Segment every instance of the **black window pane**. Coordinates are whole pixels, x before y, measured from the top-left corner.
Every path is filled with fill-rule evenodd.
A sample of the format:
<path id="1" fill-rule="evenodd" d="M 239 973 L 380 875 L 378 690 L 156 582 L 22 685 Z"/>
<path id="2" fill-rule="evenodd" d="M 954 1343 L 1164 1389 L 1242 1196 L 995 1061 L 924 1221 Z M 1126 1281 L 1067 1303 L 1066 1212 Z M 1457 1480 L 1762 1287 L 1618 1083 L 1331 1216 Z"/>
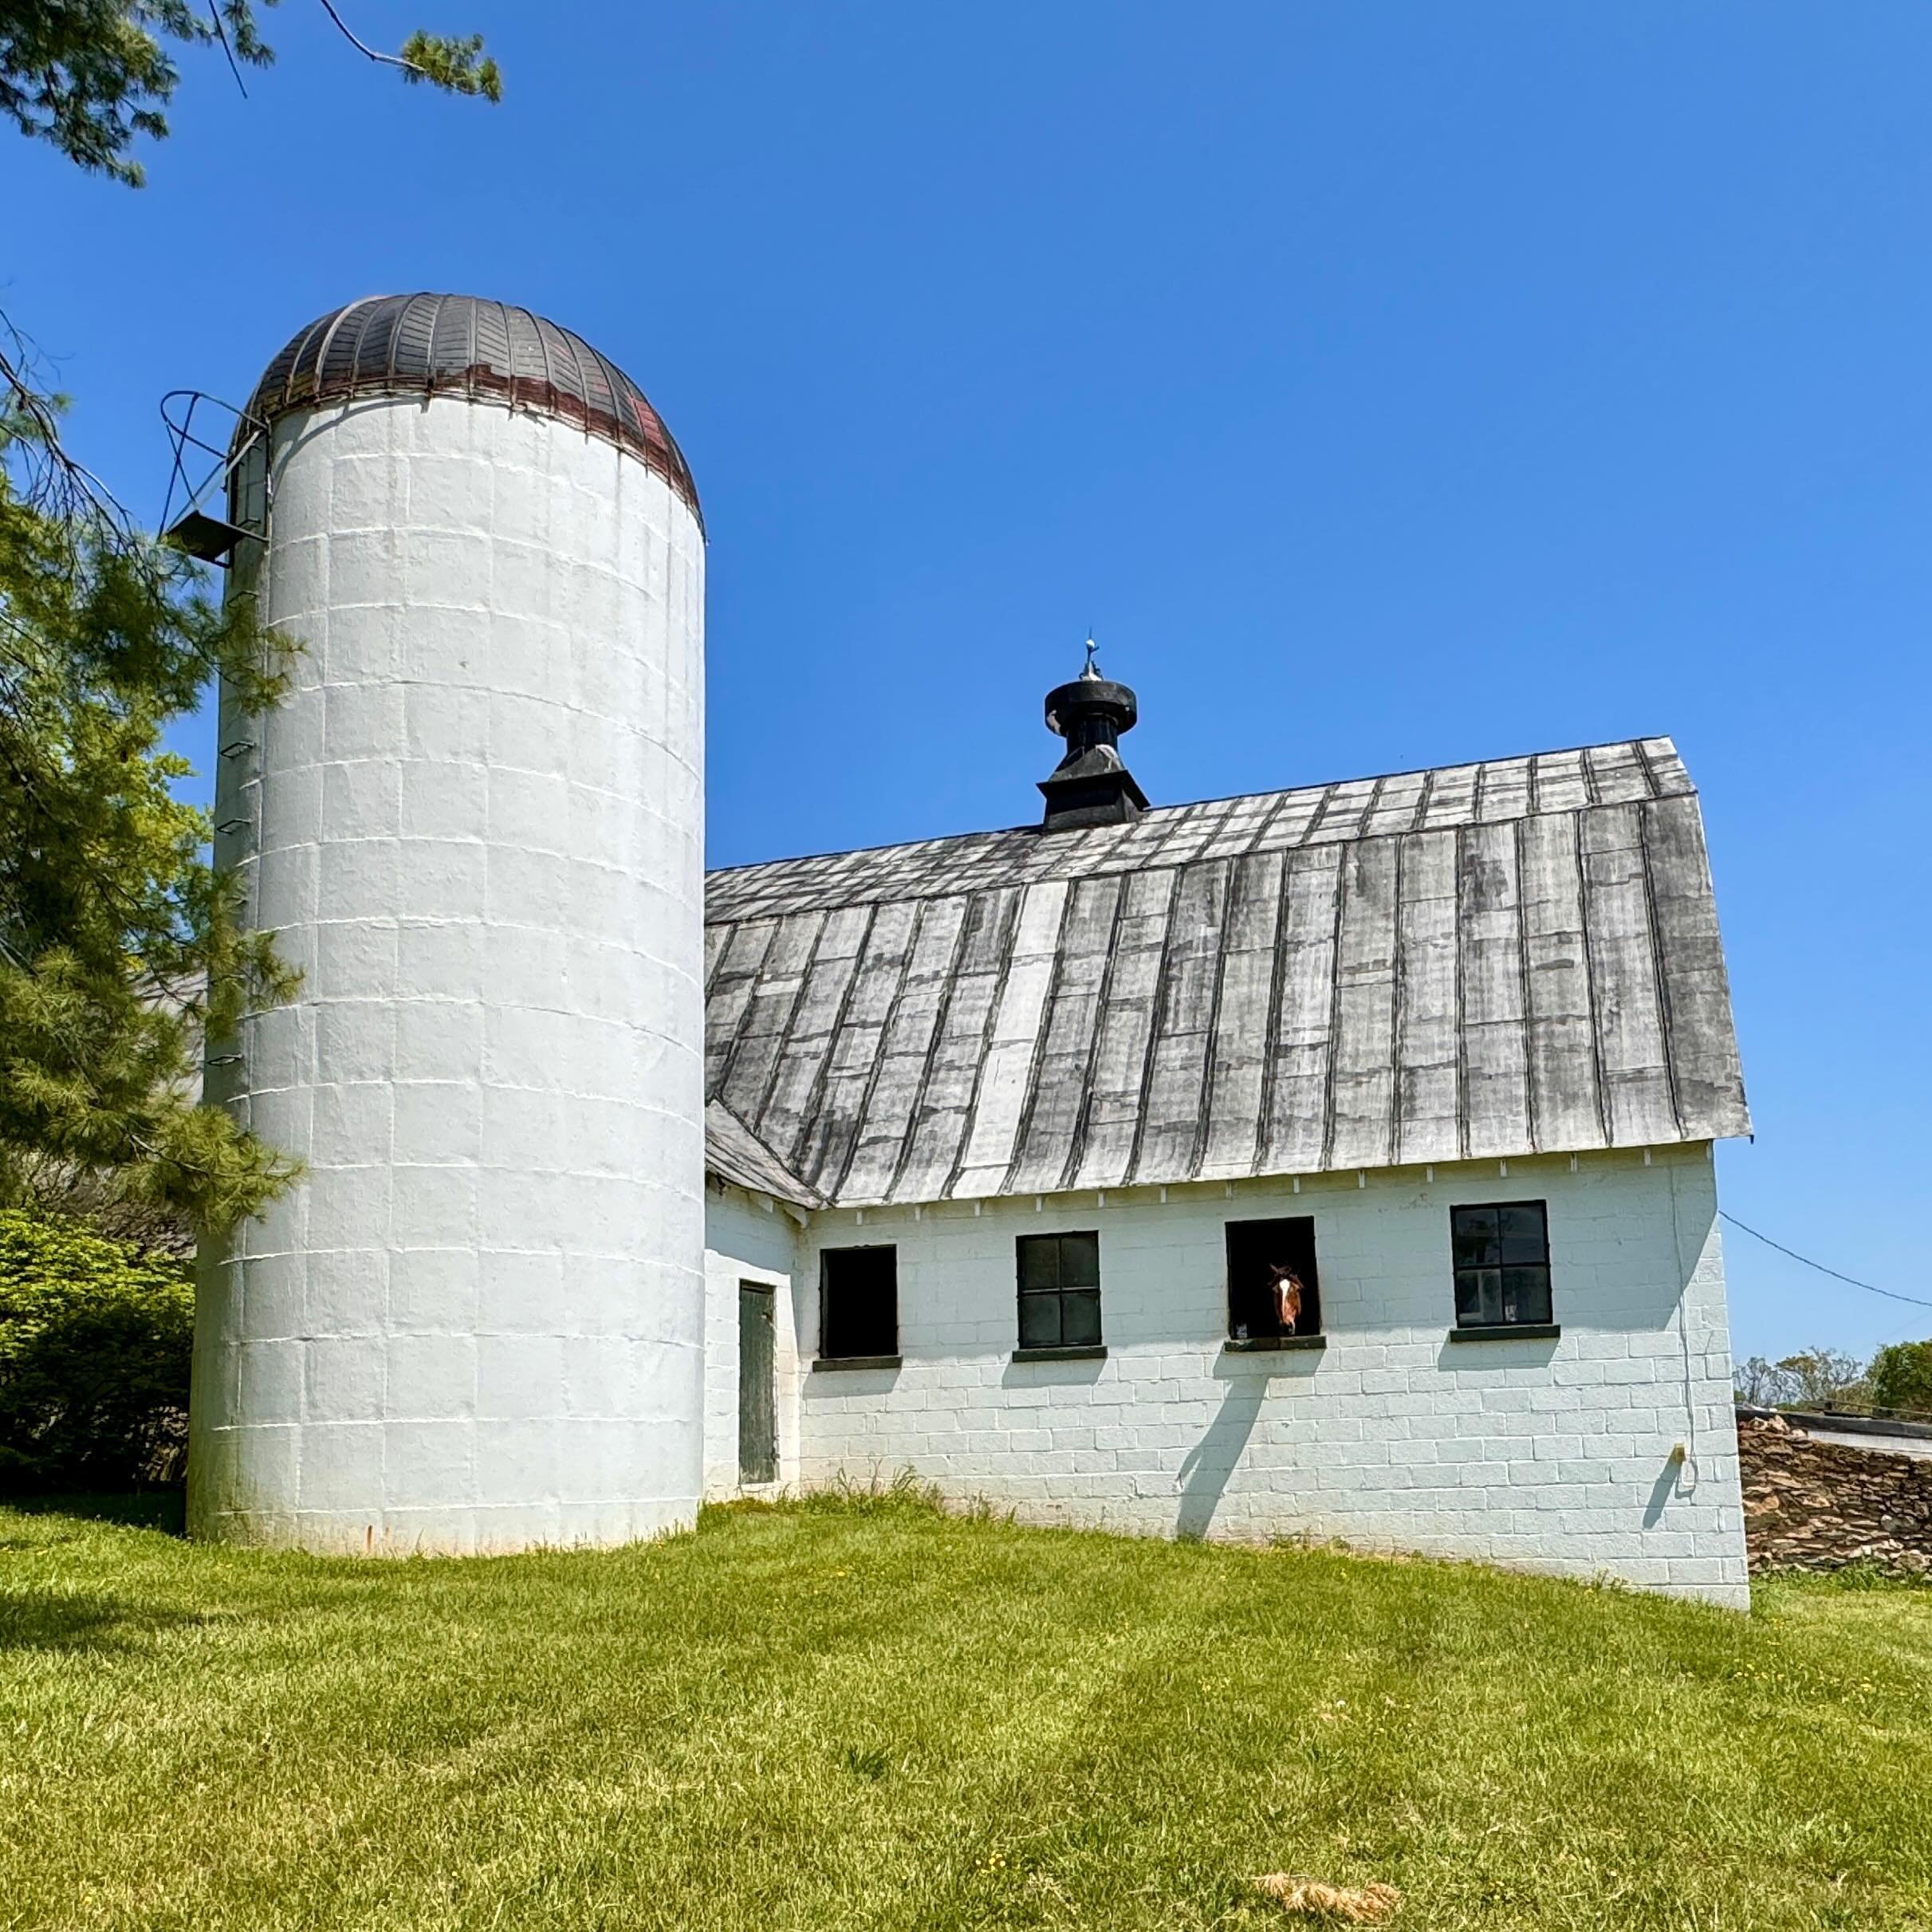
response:
<path id="1" fill-rule="evenodd" d="M 1497 1224 L 1497 1210 L 1491 1206 L 1457 1208 L 1451 1211 L 1454 1265 L 1458 1268 L 1493 1267 L 1499 1262 Z"/>
<path id="2" fill-rule="evenodd" d="M 1100 1285 L 1097 1234 L 1076 1234 L 1060 1237 L 1060 1285 L 1064 1288 L 1097 1289 Z"/>
<path id="3" fill-rule="evenodd" d="M 1548 1270 L 1543 1267 L 1505 1268 L 1501 1273 L 1503 1320 L 1509 1323 L 1544 1324 L 1552 1320 Z"/>
<path id="4" fill-rule="evenodd" d="M 1100 1340 L 1100 1287 L 1097 1233 L 1080 1233 L 1018 1237 L 1017 1245 L 1019 1297 L 1019 1346 L 1024 1348 L 1091 1345 Z"/>
<path id="5" fill-rule="evenodd" d="M 1458 1269 L 1454 1275 L 1457 1323 L 1460 1325 L 1474 1325 L 1481 1320 L 1480 1284 L 1475 1271 Z"/>
<path id="6" fill-rule="evenodd" d="M 821 1257 L 822 1316 L 820 1349 L 828 1358 L 898 1353 L 896 1316 L 896 1250 L 891 1245 L 824 1250 Z"/>
<path id="7" fill-rule="evenodd" d="M 1513 1264 L 1540 1265 L 1547 1262 L 1545 1210 L 1542 1203 L 1524 1203 L 1500 1208 L 1500 1261 L 1505 1267 Z"/>
<path id="8" fill-rule="evenodd" d="M 1496 1325 L 1504 1320 L 1500 1271 L 1493 1269 L 1459 1270 L 1455 1276 L 1458 1321 L 1460 1325 Z"/>
<path id="9" fill-rule="evenodd" d="M 1060 1343 L 1060 1298 L 1057 1293 L 1022 1293 L 1020 1298 L 1020 1345 L 1025 1348 L 1058 1346 Z"/>
<path id="10" fill-rule="evenodd" d="M 1021 1237 L 1018 1241 L 1019 1283 L 1021 1289 L 1050 1289 L 1058 1286 L 1059 1242 L 1055 1237 Z"/>
<path id="11" fill-rule="evenodd" d="M 1101 1340 L 1100 1300 L 1098 1289 L 1068 1291 L 1060 1297 L 1063 1344 L 1070 1346 L 1097 1345 Z"/>

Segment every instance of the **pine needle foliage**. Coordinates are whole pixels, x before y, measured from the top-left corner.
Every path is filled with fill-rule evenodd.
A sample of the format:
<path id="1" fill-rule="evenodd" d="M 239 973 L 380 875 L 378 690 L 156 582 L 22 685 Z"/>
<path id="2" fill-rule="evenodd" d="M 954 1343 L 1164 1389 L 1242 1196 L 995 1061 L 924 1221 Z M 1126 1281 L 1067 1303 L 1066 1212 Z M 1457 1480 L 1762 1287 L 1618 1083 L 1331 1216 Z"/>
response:
<path id="1" fill-rule="evenodd" d="M 297 979 L 275 954 L 271 935 L 242 930 L 237 880 L 210 863 L 208 815 L 173 795 L 190 766 L 163 748 L 163 734 L 218 673 L 250 709 L 274 702 L 285 679 L 289 647 L 255 626 L 245 600 L 223 608 L 207 596 L 201 569 L 180 554 L 103 520 L 49 509 L 18 486 L 18 446 L 37 432 L 20 413 L 0 420 L 0 1206 L 39 1199 L 49 1172 L 89 1176 L 103 1198 L 222 1231 L 289 1184 L 297 1168 L 218 1108 L 199 1104 L 197 1070 L 204 1039 L 231 1034 L 245 1011 L 289 997 Z"/>
<path id="2" fill-rule="evenodd" d="M 0 315 L 0 1202 L 83 1206 L 96 1225 L 157 1232 L 165 1246 L 228 1229 L 289 1185 L 298 1169 L 216 1108 L 197 1104 L 197 1064 L 205 1040 L 230 1033 L 246 1009 L 289 997 L 295 983 L 266 935 L 242 931 L 236 883 L 207 862 L 208 817 L 173 795 L 191 768 L 163 749 L 163 733 L 218 674 L 246 710 L 274 702 L 285 675 L 288 647 L 254 626 L 245 600 L 219 607 L 191 560 L 138 532 L 112 495 L 61 444 L 60 402 L 36 376 L 30 344 Z M 258 13 L 277 0 L 0 0 L 0 116 L 83 168 L 138 187 L 144 179 L 135 144 L 167 137 L 179 49 L 219 48 L 235 74 L 273 61 Z M 443 91 L 499 100 L 502 77 L 477 37 L 411 34 L 398 55 L 363 42 L 332 0 L 319 0 L 331 23 L 358 53 Z"/>
<path id="3" fill-rule="evenodd" d="M 0 0 L 0 112 L 30 137 L 47 140 L 78 166 L 137 187 L 145 174 L 132 152 L 138 139 L 163 140 L 170 132 L 166 111 L 180 81 L 173 50 L 219 49 L 234 68 L 268 66 L 275 56 L 262 35 L 258 7 L 273 6 L 273 0 Z M 400 69 L 405 78 L 454 93 L 500 100 L 502 86 L 497 64 L 482 55 L 482 38 L 413 33 L 399 55 L 380 53 L 360 41 L 334 6 L 322 0 L 331 22 L 356 49 L 375 61 Z"/>

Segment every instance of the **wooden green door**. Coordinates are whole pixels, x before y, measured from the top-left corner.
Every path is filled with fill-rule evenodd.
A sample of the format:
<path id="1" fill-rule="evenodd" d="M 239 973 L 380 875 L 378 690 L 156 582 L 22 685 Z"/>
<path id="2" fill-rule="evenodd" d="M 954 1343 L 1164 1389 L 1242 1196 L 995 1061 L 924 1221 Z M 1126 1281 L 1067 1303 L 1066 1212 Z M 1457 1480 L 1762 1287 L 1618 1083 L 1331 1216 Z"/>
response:
<path id="1" fill-rule="evenodd" d="M 775 1295 L 770 1286 L 741 1281 L 739 1297 L 739 1479 L 742 1484 L 767 1484 L 777 1478 L 774 1378 L 775 1343 Z"/>

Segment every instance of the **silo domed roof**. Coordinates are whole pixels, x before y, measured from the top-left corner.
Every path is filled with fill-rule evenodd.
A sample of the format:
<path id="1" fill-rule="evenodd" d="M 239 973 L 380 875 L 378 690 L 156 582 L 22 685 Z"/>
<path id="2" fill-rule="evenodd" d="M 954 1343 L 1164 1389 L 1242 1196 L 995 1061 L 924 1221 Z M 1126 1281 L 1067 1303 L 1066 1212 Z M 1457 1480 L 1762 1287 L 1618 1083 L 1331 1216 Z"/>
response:
<path id="1" fill-rule="evenodd" d="M 249 414 L 265 422 L 291 411 L 360 397 L 447 394 L 551 415 L 628 451 L 667 480 L 702 521 L 695 488 L 686 462 L 662 419 L 635 384 L 580 337 L 525 309 L 470 297 L 418 293 L 364 297 L 330 313 L 301 330 L 269 364 L 246 407 Z"/>

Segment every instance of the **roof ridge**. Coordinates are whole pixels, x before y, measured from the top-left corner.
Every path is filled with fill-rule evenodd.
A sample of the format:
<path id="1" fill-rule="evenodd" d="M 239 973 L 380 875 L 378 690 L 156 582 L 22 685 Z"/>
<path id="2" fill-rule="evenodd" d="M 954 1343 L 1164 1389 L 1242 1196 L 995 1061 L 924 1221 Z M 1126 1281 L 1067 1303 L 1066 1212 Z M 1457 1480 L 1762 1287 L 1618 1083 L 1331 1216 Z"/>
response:
<path id="1" fill-rule="evenodd" d="M 1635 750 L 1647 777 L 1655 779 L 1644 746 L 1664 744 L 1676 755 L 1675 744 L 1668 734 L 1651 734 L 1478 759 L 1463 760 L 1186 801 L 1150 807 L 1135 823 L 1218 805 L 1234 805 L 1251 799 L 1276 798 L 1330 791 L 1345 785 L 1383 786 L 1391 780 L 1464 770 L 1627 748 Z M 1041 831 L 1037 822 L 932 835 L 925 837 L 779 856 L 706 869 L 706 882 L 771 868 L 801 865 L 982 840 L 998 840 Z M 1564 806 L 1544 812 L 1531 806 L 1521 816 L 1552 816 L 1586 807 Z M 1090 831 L 1118 831 L 1118 827 L 1107 826 L 1054 835 L 1069 842 Z M 1698 795 L 1686 772 L 1686 790 L 1661 796 Z M 1395 833 L 1374 833 L 1364 836 L 1401 836 Z"/>

